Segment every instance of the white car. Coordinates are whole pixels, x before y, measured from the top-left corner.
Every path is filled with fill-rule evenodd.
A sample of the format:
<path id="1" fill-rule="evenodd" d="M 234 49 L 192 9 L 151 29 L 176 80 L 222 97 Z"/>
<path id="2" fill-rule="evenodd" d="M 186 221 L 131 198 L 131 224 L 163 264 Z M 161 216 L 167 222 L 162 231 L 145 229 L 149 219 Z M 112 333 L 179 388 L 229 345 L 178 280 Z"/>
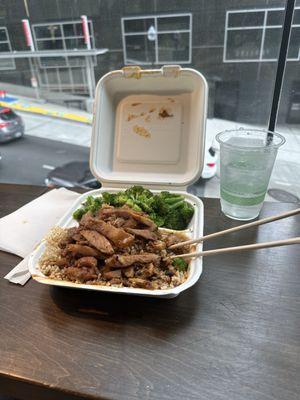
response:
<path id="1" fill-rule="evenodd" d="M 212 143 L 210 142 L 206 145 L 203 170 L 201 177 L 204 179 L 209 179 L 215 176 L 217 172 L 217 168 L 218 154 L 217 145 L 216 147 L 215 142 L 213 139 Z"/>

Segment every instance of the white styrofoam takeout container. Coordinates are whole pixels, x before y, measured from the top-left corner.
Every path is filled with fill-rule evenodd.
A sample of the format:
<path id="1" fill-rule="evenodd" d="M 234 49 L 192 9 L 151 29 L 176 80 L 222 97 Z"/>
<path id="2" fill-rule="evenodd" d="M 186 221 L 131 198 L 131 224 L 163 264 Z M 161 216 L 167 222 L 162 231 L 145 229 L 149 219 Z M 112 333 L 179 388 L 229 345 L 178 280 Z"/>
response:
<path id="1" fill-rule="evenodd" d="M 186 188 L 200 177 L 203 168 L 205 131 L 207 106 L 207 83 L 202 74 L 195 70 L 178 66 L 165 66 L 160 69 L 150 70 L 141 70 L 140 67 L 133 66 L 110 72 L 102 77 L 96 86 L 92 138 L 90 157 L 90 166 L 94 175 L 102 184 L 102 188 L 83 194 L 57 224 L 62 227 L 70 227 L 76 224 L 71 214 L 78 208 L 88 195 L 100 196 L 103 191 L 116 192 L 137 184 L 147 187 L 156 193 L 165 190 L 183 194 L 186 200 L 192 203 L 195 209 L 194 217 L 185 233 L 193 239 L 203 234 L 203 203 L 197 197 L 187 193 Z M 168 298 L 177 296 L 181 292 L 192 286 L 199 278 L 202 272 L 202 259 L 198 258 L 190 262 L 188 279 L 178 287 L 162 290 L 150 290 L 144 289 L 81 284 L 50 279 L 42 274 L 38 267 L 38 261 L 45 248 L 45 242 L 43 241 L 29 259 L 29 269 L 34 279 L 41 283 L 58 286 L 95 290 L 106 292 Z M 199 243 L 198 250 L 203 247 Z"/>

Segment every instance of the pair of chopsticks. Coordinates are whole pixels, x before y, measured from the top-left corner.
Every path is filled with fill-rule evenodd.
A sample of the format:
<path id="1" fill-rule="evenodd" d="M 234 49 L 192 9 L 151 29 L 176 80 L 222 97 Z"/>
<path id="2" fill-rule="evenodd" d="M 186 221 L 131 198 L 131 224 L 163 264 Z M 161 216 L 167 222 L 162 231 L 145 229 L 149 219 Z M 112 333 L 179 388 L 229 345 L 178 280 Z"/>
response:
<path id="1" fill-rule="evenodd" d="M 240 246 L 217 249 L 210 250 L 206 251 L 194 252 L 183 254 L 171 256 L 171 258 L 188 258 L 221 254 L 228 253 L 237 252 L 247 250 L 253 250 L 280 246 L 296 244 L 300 244 L 300 237 L 293 238 L 274 241 Z M 184 246 L 198 243 L 217 237 L 230 233 L 271 222 L 292 216 L 296 215 L 300 213 L 300 208 L 274 216 L 266 218 L 242 225 L 221 231 L 217 232 L 195 239 L 189 240 L 175 244 L 169 247 L 169 249 L 175 249 Z"/>

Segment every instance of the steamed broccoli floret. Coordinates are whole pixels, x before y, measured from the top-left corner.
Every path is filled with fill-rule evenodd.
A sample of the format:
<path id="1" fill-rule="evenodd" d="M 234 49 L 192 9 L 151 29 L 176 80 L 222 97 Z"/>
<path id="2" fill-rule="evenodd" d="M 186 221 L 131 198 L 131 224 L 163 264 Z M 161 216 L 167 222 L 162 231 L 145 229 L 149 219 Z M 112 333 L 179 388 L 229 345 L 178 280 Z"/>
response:
<path id="1" fill-rule="evenodd" d="M 102 198 L 98 197 L 88 196 L 86 200 L 83 204 L 81 208 L 77 209 L 73 214 L 73 218 L 78 221 L 80 221 L 83 215 L 89 211 L 95 214 L 99 209 L 102 206 L 103 202 Z"/>
<path id="2" fill-rule="evenodd" d="M 141 186 L 137 186 L 137 185 L 130 188 L 125 191 L 125 195 L 133 199 L 137 199 L 141 196 L 143 196 L 143 198 L 149 198 L 153 196 L 152 192 L 150 190 L 146 189 Z"/>
<path id="3" fill-rule="evenodd" d="M 173 261 L 173 266 L 178 270 L 182 272 L 186 271 L 188 267 L 188 265 L 184 259 L 179 257 L 178 258 L 174 258 Z"/>
<path id="4" fill-rule="evenodd" d="M 186 229 L 187 226 L 185 222 L 182 218 L 180 214 L 175 212 L 166 214 L 164 226 L 167 228 L 175 230 L 182 230 Z"/>
<path id="5" fill-rule="evenodd" d="M 100 209 L 103 203 L 103 202 L 102 198 L 98 197 L 96 198 L 92 198 L 93 200 L 88 207 L 89 211 L 90 211 L 94 214 Z"/>
<path id="6" fill-rule="evenodd" d="M 193 216 L 194 212 L 193 206 L 190 204 L 184 201 L 176 208 L 171 208 L 169 212 L 167 214 L 165 218 L 165 227 L 176 230 L 182 230 L 186 229 L 189 223 Z"/>
<path id="7" fill-rule="evenodd" d="M 114 205 L 116 200 L 116 194 L 108 193 L 109 192 L 104 192 L 103 194 L 102 192 L 102 197 L 103 201 L 105 204 Z"/>
<path id="8" fill-rule="evenodd" d="M 85 208 L 80 208 L 76 210 L 73 214 L 73 218 L 78 221 L 80 221 L 83 216 L 86 212 Z"/>
<path id="9" fill-rule="evenodd" d="M 152 206 L 154 198 L 154 196 L 151 191 L 140 186 L 134 186 L 131 188 L 127 189 L 124 193 L 125 196 L 132 202 L 139 207 L 139 211 L 144 211 L 148 213 L 152 213 Z M 129 204 L 127 199 L 126 204 Z"/>
<path id="10" fill-rule="evenodd" d="M 176 202 L 180 200 L 184 200 L 184 198 L 182 195 L 173 193 L 170 193 L 166 191 L 163 191 L 158 195 L 165 203 L 170 204 L 176 203 Z"/>
<path id="11" fill-rule="evenodd" d="M 165 222 L 165 221 L 164 217 L 161 216 L 155 213 L 150 213 L 149 215 L 150 217 L 157 226 L 160 227 L 164 226 Z"/>

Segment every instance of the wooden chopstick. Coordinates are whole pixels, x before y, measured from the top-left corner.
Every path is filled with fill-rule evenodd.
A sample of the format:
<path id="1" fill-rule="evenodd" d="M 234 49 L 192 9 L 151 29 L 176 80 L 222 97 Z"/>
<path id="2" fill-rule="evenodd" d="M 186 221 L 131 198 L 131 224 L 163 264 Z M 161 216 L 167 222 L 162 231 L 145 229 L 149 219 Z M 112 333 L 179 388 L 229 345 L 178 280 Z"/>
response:
<path id="1" fill-rule="evenodd" d="M 217 232 L 198 238 L 189 240 L 175 244 L 169 247 L 169 249 L 175 249 L 184 246 L 202 242 L 206 240 L 210 239 L 230 233 L 256 226 L 264 224 L 285 218 L 295 215 L 299 214 L 300 212 L 300 208 L 298 208 L 275 216 L 269 217 L 252 222 L 221 231 Z"/>
<path id="2" fill-rule="evenodd" d="M 219 254 L 237 252 L 247 250 L 254 250 L 272 247 L 282 246 L 296 244 L 300 244 L 300 237 L 293 238 L 268 242 L 254 244 L 223 248 L 204 251 L 181 254 L 171 256 L 172 259 L 177 258 L 191 258 L 203 256 L 215 255 Z"/>

